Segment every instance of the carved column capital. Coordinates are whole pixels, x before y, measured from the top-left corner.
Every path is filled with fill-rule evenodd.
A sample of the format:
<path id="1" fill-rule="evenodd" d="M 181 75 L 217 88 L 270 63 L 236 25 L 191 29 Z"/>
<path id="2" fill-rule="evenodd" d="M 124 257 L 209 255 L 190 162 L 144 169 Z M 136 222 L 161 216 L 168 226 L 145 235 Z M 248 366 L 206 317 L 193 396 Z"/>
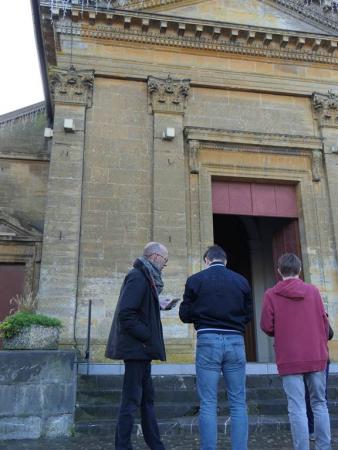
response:
<path id="1" fill-rule="evenodd" d="M 163 112 L 184 114 L 190 89 L 190 79 L 173 79 L 169 74 L 166 79 L 158 78 L 151 76 L 148 77 L 148 90 L 149 108 L 150 112 Z"/>
<path id="2" fill-rule="evenodd" d="M 200 142 L 197 140 L 189 140 L 189 165 L 190 173 L 194 174 L 198 174 L 199 172 L 198 154 L 200 147 Z"/>
<path id="3" fill-rule="evenodd" d="M 55 68 L 50 71 L 50 86 L 54 102 L 71 103 L 90 107 L 92 104 L 92 96 L 94 80 L 94 70 L 76 70 L 74 66 L 70 66 L 70 69 L 63 69 Z"/>
<path id="4" fill-rule="evenodd" d="M 321 127 L 338 127 L 338 96 L 329 89 L 328 94 L 313 93 L 312 98 L 312 102 L 315 115 L 318 120 Z"/>

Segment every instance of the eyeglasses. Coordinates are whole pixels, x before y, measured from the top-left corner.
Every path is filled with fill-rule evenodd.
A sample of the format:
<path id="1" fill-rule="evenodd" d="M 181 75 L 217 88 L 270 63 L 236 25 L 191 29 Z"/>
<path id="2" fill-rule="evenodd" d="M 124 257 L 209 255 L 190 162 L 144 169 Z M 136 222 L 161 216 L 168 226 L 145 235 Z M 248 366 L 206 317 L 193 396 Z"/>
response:
<path id="1" fill-rule="evenodd" d="M 168 262 L 168 257 L 165 257 L 158 253 L 152 253 L 155 255 L 160 256 L 163 260 L 165 264 Z"/>

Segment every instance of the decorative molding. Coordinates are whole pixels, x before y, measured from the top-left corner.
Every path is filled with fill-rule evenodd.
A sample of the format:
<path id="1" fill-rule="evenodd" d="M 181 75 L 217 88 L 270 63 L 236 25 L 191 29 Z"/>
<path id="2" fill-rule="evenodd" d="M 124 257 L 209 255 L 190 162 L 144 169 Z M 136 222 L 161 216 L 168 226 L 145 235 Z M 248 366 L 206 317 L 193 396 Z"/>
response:
<path id="1" fill-rule="evenodd" d="M 321 180 L 322 168 L 322 143 L 321 139 L 310 136 L 249 132 L 237 130 L 231 130 L 215 129 L 195 127 L 186 127 L 184 133 L 189 145 L 189 165 L 190 173 L 199 173 L 200 169 L 200 165 L 198 159 L 198 152 L 203 149 L 221 151 L 231 151 L 229 152 L 241 151 L 253 153 L 261 153 L 289 155 L 310 157 L 312 166 L 312 177 L 313 181 L 317 182 Z"/>
<path id="2" fill-rule="evenodd" d="M 314 150 L 312 153 L 312 173 L 313 181 L 317 182 L 321 180 L 322 160 L 322 151 L 318 150 Z"/>
<path id="3" fill-rule="evenodd" d="M 50 72 L 50 84 L 52 97 L 55 102 L 68 103 L 83 105 L 89 107 L 92 105 L 92 97 L 94 78 L 94 70 L 85 70 L 77 71 L 74 66 L 70 66 L 69 69 L 52 68 Z"/>
<path id="4" fill-rule="evenodd" d="M 193 174 L 197 174 L 199 173 L 199 169 L 198 154 L 200 147 L 200 142 L 197 140 L 190 140 L 188 141 L 189 147 L 189 165 L 190 173 Z"/>
<path id="5" fill-rule="evenodd" d="M 338 128 L 338 96 L 333 91 L 329 90 L 327 94 L 313 93 L 312 98 L 312 102 L 315 115 L 318 120 L 321 127 L 331 127 Z"/>
<path id="6" fill-rule="evenodd" d="M 247 146 L 251 146 L 260 148 L 264 147 L 286 149 L 321 150 L 323 146 L 321 138 L 311 136 L 268 133 L 252 132 L 237 130 L 229 130 L 198 127 L 186 127 L 184 131 L 187 140 L 198 140 L 202 146 L 202 142 L 223 143 L 237 145 L 243 144 Z"/>
<path id="7" fill-rule="evenodd" d="M 311 150 L 305 149 L 301 149 L 285 147 L 273 146 L 257 146 L 249 144 L 243 144 L 220 142 L 200 141 L 200 150 L 206 149 L 207 150 L 223 151 L 232 152 L 239 152 L 260 153 L 281 155 L 300 156 L 304 156 L 309 157 Z"/>
<path id="8" fill-rule="evenodd" d="M 158 112 L 164 112 L 184 114 L 190 89 L 190 79 L 173 79 L 169 74 L 166 79 L 158 78 L 151 76 L 148 77 L 148 90 L 149 110 L 151 113 Z"/>
<path id="9" fill-rule="evenodd" d="M 315 62 L 326 64 L 338 64 L 338 37 L 320 34 L 309 33 L 233 24 L 211 21 L 176 17 L 160 14 L 154 14 L 137 11 L 129 11 L 113 10 L 110 15 L 99 11 L 90 13 L 95 15 L 95 21 L 91 21 L 89 11 L 84 11 L 80 21 L 70 24 L 68 16 L 60 16 L 53 19 L 52 25 L 46 14 L 44 23 L 46 30 L 53 25 L 57 35 L 66 34 L 88 38 L 121 41 L 163 46 L 187 48 L 195 48 L 206 51 L 214 51 L 241 55 L 258 56 L 288 60 Z M 49 53 L 53 53 L 51 48 Z"/>
<path id="10" fill-rule="evenodd" d="M 10 213 L 11 211 L 4 208 L 0 208 L 0 241 L 28 241 L 33 242 L 42 241 L 42 233 L 38 230 L 29 224 L 25 221 L 14 216 Z"/>
<path id="11" fill-rule="evenodd" d="M 46 111 L 45 102 L 43 101 L 14 111 L 1 115 L 0 116 L 0 128 L 5 127 L 19 121 L 21 122 L 25 122 L 29 120 L 33 120 L 38 114 L 44 114 Z"/>
<path id="12" fill-rule="evenodd" d="M 21 152 L 17 152 L 15 153 L 11 151 L 4 151 L 0 150 L 0 160 L 4 159 L 5 160 L 17 160 L 24 161 L 22 160 L 30 161 L 34 161 L 49 162 L 50 160 L 50 154 L 49 152 L 43 153 L 42 152 L 33 154 L 34 153 Z"/>
<path id="13" fill-rule="evenodd" d="M 67 11 L 71 13 L 74 19 L 77 20 L 84 10 L 90 9 L 93 19 L 93 12 L 103 11 L 111 15 L 114 10 L 120 8 L 124 10 L 145 10 L 151 8 L 167 9 L 171 7 L 181 7 L 196 3 L 199 0 L 102 0 L 79 0 L 72 2 L 65 2 L 65 0 L 53 0 L 53 2 L 44 0 L 40 0 L 41 5 L 50 7 L 51 11 L 50 13 L 52 17 L 56 16 Z M 268 3 L 277 8 L 307 23 L 318 26 L 321 28 L 338 31 L 338 26 L 336 16 L 338 17 L 335 2 L 331 0 L 259 0 L 264 3 Z"/>

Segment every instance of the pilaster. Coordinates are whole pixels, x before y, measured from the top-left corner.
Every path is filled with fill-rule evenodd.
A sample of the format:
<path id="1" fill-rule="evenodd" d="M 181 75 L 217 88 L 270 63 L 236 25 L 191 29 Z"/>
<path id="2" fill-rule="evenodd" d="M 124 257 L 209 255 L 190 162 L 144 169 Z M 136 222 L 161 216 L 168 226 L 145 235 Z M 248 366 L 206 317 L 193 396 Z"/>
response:
<path id="1" fill-rule="evenodd" d="M 153 240 L 162 242 L 168 247 L 171 261 L 166 272 L 168 280 L 167 289 L 173 291 L 182 289 L 182 284 L 187 272 L 187 224 L 186 201 L 186 183 L 183 128 L 183 120 L 190 88 L 189 80 L 181 79 L 173 79 L 170 75 L 165 79 L 148 76 L 148 87 L 149 111 L 153 114 L 154 126 L 154 136 L 153 143 L 154 147 L 153 162 L 153 207 L 152 236 Z M 169 128 L 174 136 L 165 134 Z M 181 294 L 178 290 L 177 294 Z"/>
<path id="2" fill-rule="evenodd" d="M 337 169 L 338 163 L 338 96 L 330 90 L 327 94 L 314 93 L 312 97 L 313 110 L 323 142 L 323 151 L 326 169 L 328 186 L 330 196 L 334 230 L 334 235 L 338 237 L 338 206 L 337 202 L 338 194 L 338 173 Z M 336 242 L 336 247 L 338 246 L 338 242 Z"/>
<path id="3" fill-rule="evenodd" d="M 201 270 L 201 256 L 203 253 L 203 249 L 201 248 L 200 213 L 199 177 L 200 166 L 199 165 L 198 156 L 200 149 L 200 141 L 192 139 L 188 141 L 188 150 L 189 172 L 189 188 L 190 224 L 190 250 L 191 262 L 190 267 L 192 272 L 194 273 Z"/>
<path id="4" fill-rule="evenodd" d="M 39 294 L 39 310 L 44 313 L 59 317 L 64 325 L 63 344 L 75 344 L 74 325 L 76 318 L 81 219 L 84 145 L 86 109 L 91 105 L 94 76 L 94 71 L 77 71 L 73 66 L 67 70 L 55 69 L 50 75 L 50 82 L 54 105 L 54 126 L 48 186 L 48 197 L 45 219 L 44 237 Z"/>

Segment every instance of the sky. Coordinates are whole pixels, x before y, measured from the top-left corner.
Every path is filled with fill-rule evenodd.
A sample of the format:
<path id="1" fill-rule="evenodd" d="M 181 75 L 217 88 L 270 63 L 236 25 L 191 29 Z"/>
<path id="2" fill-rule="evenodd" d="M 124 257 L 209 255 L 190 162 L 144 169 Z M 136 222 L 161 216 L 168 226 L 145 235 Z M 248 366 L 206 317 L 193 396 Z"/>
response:
<path id="1" fill-rule="evenodd" d="M 31 10 L 30 0 L 0 0 L 0 62 L 1 66 L 0 73 L 0 115 L 44 100 L 42 84 L 39 65 L 36 48 Z"/>

